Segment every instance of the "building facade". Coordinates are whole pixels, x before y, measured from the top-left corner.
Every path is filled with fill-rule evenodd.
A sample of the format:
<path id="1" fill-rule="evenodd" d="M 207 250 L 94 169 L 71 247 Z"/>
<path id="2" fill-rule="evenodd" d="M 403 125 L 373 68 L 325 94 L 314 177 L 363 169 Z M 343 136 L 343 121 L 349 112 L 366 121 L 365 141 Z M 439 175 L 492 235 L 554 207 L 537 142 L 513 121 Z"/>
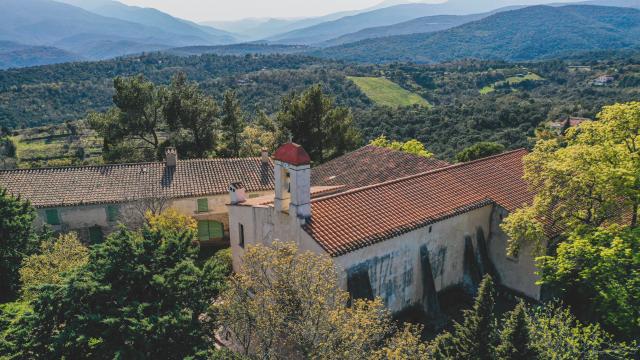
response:
<path id="1" fill-rule="evenodd" d="M 472 294 L 484 274 L 492 274 L 500 284 L 532 299 L 540 299 L 540 289 L 536 284 L 534 256 L 531 248 L 522 248 L 516 258 L 506 255 L 507 236 L 498 227 L 508 213 L 532 200 L 532 196 L 522 178 L 523 172 L 522 158 L 527 151 L 519 150 L 468 163 L 448 166 L 376 184 L 345 190 L 336 185 L 319 187 L 311 185 L 308 158 L 301 147 L 287 143 L 274 154 L 275 193 L 255 199 L 233 198 L 229 206 L 230 230 L 234 269 L 240 270 L 245 247 L 256 244 L 270 245 L 275 240 L 294 241 L 301 250 L 330 255 L 340 274 L 340 285 L 354 297 L 382 298 L 391 311 L 398 312 L 414 306 L 421 307 L 428 313 L 438 308 L 437 293 L 459 285 Z"/>

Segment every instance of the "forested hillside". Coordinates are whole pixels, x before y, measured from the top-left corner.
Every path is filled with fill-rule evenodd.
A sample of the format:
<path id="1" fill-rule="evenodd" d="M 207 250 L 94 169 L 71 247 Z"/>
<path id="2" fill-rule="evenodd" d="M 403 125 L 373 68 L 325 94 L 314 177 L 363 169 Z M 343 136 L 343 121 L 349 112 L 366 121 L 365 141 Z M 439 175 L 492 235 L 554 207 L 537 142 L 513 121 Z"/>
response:
<path id="1" fill-rule="evenodd" d="M 410 61 L 424 63 L 433 63 L 468 58 L 495 60 L 522 61 L 555 57 L 573 52 L 580 52 L 604 49 L 640 48 L 640 9 L 591 6 L 565 6 L 561 7 L 535 6 L 522 9 L 498 13 L 489 17 L 451 29 L 435 33 L 405 35 L 374 39 L 370 39 L 313 52 L 313 55 L 343 60 L 380 63 L 398 61 Z"/>
<path id="2" fill-rule="evenodd" d="M 323 91 L 338 103 L 351 109 L 365 142 L 383 134 L 393 139 L 403 140 L 415 138 L 425 143 L 428 149 L 440 156 L 452 159 L 458 151 L 479 141 L 494 141 L 511 148 L 530 146 L 536 129 L 542 122 L 572 116 L 594 117 L 603 105 L 640 99 L 640 55 L 626 52 L 618 55 L 607 52 L 583 55 L 567 61 L 550 61 L 518 64 L 499 62 L 466 61 L 436 65 L 391 64 L 387 65 L 349 65 L 297 55 L 225 56 L 208 55 L 185 57 L 156 54 L 106 61 L 56 65 L 0 71 L 0 126 L 12 128 L 29 127 L 83 119 L 88 111 L 103 111 L 112 106 L 113 77 L 141 74 L 156 84 L 168 84 L 172 76 L 183 71 L 189 80 L 196 81 L 205 93 L 220 101 L 226 90 L 234 90 L 247 119 L 254 119 L 262 112 L 273 115 L 280 109 L 282 97 L 292 92 L 300 93 L 317 82 L 323 84 Z M 408 92 L 406 96 L 416 97 L 415 103 L 427 103 L 432 106 L 386 107 L 375 103 L 384 104 L 386 95 L 399 105 L 406 101 L 392 94 L 366 94 L 348 77 L 378 79 L 384 79 L 390 90 L 397 84 Z M 606 86 L 594 86 L 591 82 L 600 75 L 612 75 L 615 80 Z"/>

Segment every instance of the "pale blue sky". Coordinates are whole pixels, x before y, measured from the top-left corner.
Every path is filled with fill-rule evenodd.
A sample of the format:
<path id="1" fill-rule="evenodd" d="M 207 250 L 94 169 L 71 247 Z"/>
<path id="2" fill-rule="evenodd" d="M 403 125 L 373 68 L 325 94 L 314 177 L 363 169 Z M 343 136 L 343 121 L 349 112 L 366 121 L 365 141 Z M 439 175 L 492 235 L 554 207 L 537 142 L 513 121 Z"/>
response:
<path id="1" fill-rule="evenodd" d="M 376 5 L 383 0 L 119 0 L 125 4 L 147 7 L 152 7 L 182 18 L 196 21 L 219 20 L 233 20 L 250 17 L 307 17 L 324 15 L 339 11 L 361 9 Z M 438 2 L 437 0 L 433 0 L 430 2 Z"/>

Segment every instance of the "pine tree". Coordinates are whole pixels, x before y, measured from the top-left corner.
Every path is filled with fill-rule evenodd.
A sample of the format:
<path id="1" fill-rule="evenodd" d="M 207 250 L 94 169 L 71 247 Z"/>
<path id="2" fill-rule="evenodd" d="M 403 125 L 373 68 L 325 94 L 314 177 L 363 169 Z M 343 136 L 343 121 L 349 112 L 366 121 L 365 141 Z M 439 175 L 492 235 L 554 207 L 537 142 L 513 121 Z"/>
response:
<path id="1" fill-rule="evenodd" d="M 493 352 L 495 335 L 493 315 L 493 311 L 495 303 L 495 286 L 491 277 L 487 275 L 481 282 L 472 310 L 466 310 L 464 314 L 464 320 L 462 324 L 458 323 L 454 323 L 454 335 L 452 341 L 455 352 L 455 358 L 459 359 L 488 360 L 493 359 Z"/>
<path id="2" fill-rule="evenodd" d="M 500 334 L 500 343 L 496 350 L 496 358 L 500 360 L 530 360 L 539 358 L 537 352 L 530 344 L 530 339 L 524 304 L 520 302 L 513 311 L 508 314 L 504 327 Z"/>
<path id="3" fill-rule="evenodd" d="M 238 157 L 241 149 L 241 135 L 245 127 L 245 122 L 235 92 L 231 91 L 225 91 L 222 109 L 223 115 L 221 123 L 222 130 L 222 134 L 224 138 L 225 148 L 225 155 L 232 157 Z"/>

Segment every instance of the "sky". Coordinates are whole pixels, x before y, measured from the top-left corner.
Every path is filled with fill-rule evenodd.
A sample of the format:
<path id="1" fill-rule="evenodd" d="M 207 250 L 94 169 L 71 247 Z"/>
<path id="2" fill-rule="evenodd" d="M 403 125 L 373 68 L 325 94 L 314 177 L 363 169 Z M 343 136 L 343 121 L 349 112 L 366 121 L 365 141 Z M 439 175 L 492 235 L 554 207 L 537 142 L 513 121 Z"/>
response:
<path id="1" fill-rule="evenodd" d="M 252 17 L 267 17 L 290 18 L 320 16 L 340 11 L 361 9 L 377 5 L 383 0 L 120 0 L 121 2 L 131 5 L 155 8 L 175 16 L 194 21 L 227 20 L 234 20 Z M 424 2 L 439 2 L 436 0 L 432 0 Z"/>

